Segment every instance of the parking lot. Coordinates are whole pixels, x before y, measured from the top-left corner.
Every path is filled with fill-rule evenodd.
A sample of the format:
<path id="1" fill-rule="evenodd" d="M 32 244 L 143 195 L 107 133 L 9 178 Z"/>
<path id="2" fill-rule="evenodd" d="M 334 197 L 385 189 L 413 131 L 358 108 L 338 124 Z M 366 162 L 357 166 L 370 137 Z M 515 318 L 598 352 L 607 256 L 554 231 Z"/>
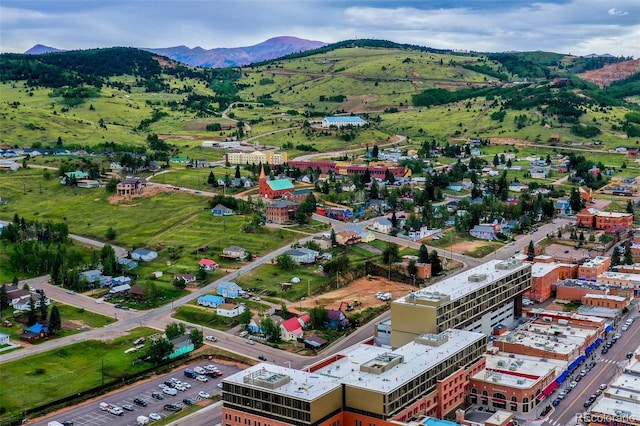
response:
<path id="1" fill-rule="evenodd" d="M 69 411 L 57 414 L 29 424 L 40 425 L 47 425 L 48 421 L 56 420 L 60 422 L 67 421 L 72 422 L 76 426 L 96 426 L 109 424 L 111 426 L 137 426 L 137 416 L 144 416 L 149 417 L 150 413 L 157 413 L 163 418 L 173 413 L 162 409 L 167 404 L 181 404 L 185 406 L 183 400 L 189 398 L 199 405 L 204 405 L 202 397 L 198 395 L 202 390 L 212 396 L 220 394 L 221 390 L 218 386 L 224 377 L 240 371 L 239 367 L 219 364 L 214 362 L 202 361 L 176 370 L 166 375 L 158 376 L 151 380 L 120 390 L 84 404 L 75 407 Z M 216 377 L 206 376 L 208 380 L 204 382 L 184 375 L 185 369 L 198 367 L 202 368 L 213 363 L 223 375 Z M 185 390 L 180 390 L 173 396 L 164 393 L 160 385 L 172 378 L 188 383 L 191 387 Z M 132 405 L 132 411 L 124 410 L 122 415 L 114 415 L 100 408 L 100 403 L 104 403 L 119 407 L 128 404 Z M 136 398 L 145 399 L 148 405 L 143 407 L 133 403 Z M 161 400 L 151 397 L 154 392 L 162 392 L 163 399 Z"/>

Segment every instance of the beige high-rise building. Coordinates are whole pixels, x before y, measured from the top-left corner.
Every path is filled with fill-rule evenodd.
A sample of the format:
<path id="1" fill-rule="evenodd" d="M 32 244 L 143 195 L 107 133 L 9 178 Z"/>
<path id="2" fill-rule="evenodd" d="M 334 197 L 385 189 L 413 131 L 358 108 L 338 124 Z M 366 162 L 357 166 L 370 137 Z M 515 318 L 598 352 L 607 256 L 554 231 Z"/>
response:
<path id="1" fill-rule="evenodd" d="M 225 161 L 231 164 L 241 164 L 239 165 L 250 164 L 254 165 L 261 164 L 280 165 L 287 162 L 287 152 L 264 151 L 266 152 L 259 151 L 255 151 L 250 153 L 244 152 L 234 152 L 225 154 Z"/>
<path id="2" fill-rule="evenodd" d="M 412 293 L 391 303 L 391 347 L 400 347 L 410 342 L 423 333 L 438 333 L 450 328 L 458 328 L 490 335 L 497 325 L 511 323 L 515 317 L 520 315 L 522 307 L 522 294 L 531 288 L 531 265 L 512 259 L 508 260 L 493 260 L 484 264 L 448 278 L 424 289 Z"/>

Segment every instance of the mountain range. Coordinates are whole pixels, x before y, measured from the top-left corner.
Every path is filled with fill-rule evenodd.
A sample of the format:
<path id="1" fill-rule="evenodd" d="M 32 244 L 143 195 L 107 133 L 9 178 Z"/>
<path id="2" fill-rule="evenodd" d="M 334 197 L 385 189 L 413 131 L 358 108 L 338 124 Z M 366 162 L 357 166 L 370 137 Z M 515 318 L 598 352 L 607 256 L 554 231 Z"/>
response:
<path id="1" fill-rule="evenodd" d="M 188 65 L 206 68 L 220 68 L 238 66 L 244 66 L 252 63 L 264 61 L 303 51 L 319 48 L 328 45 L 324 42 L 307 40 L 289 36 L 282 36 L 269 39 L 261 43 L 255 45 L 242 47 L 205 49 L 201 47 L 190 48 L 184 45 L 165 48 L 141 48 L 139 49 L 158 54 Z M 37 44 L 24 53 L 36 55 L 48 53 L 62 52 L 62 50 L 53 47 Z"/>

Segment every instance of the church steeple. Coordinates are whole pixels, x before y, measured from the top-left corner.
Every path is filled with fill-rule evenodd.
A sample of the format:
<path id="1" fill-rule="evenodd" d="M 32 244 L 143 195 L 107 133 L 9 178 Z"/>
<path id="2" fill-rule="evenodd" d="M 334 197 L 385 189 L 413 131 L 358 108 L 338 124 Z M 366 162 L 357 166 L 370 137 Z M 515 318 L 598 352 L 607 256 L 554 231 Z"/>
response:
<path id="1" fill-rule="evenodd" d="M 265 181 L 266 181 L 266 175 L 264 169 L 264 165 L 261 165 L 261 170 L 258 181 L 260 182 Z"/>

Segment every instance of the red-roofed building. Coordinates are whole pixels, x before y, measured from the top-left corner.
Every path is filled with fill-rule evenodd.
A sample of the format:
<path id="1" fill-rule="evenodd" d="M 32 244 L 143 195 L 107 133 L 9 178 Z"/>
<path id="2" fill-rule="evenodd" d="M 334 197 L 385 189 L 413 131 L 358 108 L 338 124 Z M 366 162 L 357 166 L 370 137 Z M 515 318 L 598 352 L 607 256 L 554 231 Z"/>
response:
<path id="1" fill-rule="evenodd" d="M 214 261 L 210 259 L 201 259 L 199 263 L 199 267 L 204 269 L 208 271 L 214 271 L 218 269 L 219 265 Z"/>
<path id="2" fill-rule="evenodd" d="M 287 341 L 296 340 L 303 337 L 304 332 L 298 318 L 294 317 L 284 321 L 280 324 L 281 332 L 281 336 L 282 340 Z"/>

